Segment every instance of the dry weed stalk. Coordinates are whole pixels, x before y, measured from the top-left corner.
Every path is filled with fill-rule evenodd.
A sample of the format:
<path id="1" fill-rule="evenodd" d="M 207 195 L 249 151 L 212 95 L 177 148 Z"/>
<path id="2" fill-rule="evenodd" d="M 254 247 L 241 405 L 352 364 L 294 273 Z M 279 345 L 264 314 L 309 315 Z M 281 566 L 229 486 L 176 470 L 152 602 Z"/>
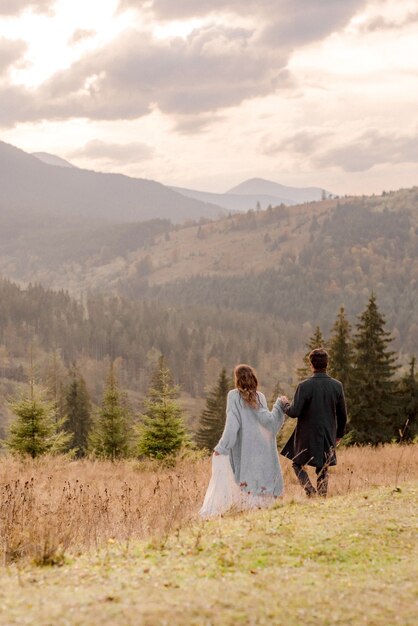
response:
<path id="1" fill-rule="evenodd" d="M 24 558 L 28 558 L 39 564 L 60 564 L 67 552 L 76 553 L 105 545 L 109 542 L 118 542 L 128 550 L 132 539 L 154 539 L 163 547 L 167 537 L 197 517 L 210 476 L 210 459 L 181 460 L 172 468 L 150 463 L 127 461 L 114 463 L 99 461 L 70 461 L 63 457 L 21 461 L 6 456 L 0 462 L 0 542 L 4 564 Z M 418 445 L 402 446 L 391 445 L 377 448 L 352 448 L 339 450 L 339 464 L 331 470 L 329 495 L 341 495 L 375 486 L 393 487 L 399 483 L 418 478 Z M 303 499 L 303 494 L 291 470 L 291 464 L 282 460 L 286 490 L 284 501 Z"/>

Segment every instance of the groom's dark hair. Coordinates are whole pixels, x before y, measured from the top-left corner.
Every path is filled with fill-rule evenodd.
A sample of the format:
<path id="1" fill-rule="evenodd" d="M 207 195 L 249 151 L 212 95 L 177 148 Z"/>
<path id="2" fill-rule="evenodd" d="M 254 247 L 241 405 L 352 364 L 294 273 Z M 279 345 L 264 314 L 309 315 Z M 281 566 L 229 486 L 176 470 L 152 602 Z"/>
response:
<path id="1" fill-rule="evenodd" d="M 324 348 L 318 348 L 311 351 L 309 355 L 309 359 L 314 369 L 320 371 L 324 371 L 327 369 L 328 361 L 328 354 Z"/>

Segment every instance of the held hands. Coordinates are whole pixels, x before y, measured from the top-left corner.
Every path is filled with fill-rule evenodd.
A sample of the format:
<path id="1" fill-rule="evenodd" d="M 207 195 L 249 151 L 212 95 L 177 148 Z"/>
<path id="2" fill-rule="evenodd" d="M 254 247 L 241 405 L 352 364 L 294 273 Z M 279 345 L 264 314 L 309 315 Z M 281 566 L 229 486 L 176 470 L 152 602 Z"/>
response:
<path id="1" fill-rule="evenodd" d="M 284 396 L 279 396 L 278 399 L 282 408 L 286 405 L 289 404 L 290 404 L 290 402 L 287 396 L 283 395 Z"/>

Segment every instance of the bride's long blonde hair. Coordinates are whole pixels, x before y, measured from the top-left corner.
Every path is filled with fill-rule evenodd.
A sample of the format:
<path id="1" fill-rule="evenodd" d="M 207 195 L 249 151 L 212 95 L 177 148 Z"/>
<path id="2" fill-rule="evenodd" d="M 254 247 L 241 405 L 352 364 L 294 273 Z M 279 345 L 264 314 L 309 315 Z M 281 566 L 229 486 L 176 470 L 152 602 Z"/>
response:
<path id="1" fill-rule="evenodd" d="M 255 372 L 251 366 L 244 364 L 239 364 L 234 369 L 235 386 L 239 391 L 244 400 L 253 408 L 259 408 L 259 403 L 257 392 L 258 380 Z"/>

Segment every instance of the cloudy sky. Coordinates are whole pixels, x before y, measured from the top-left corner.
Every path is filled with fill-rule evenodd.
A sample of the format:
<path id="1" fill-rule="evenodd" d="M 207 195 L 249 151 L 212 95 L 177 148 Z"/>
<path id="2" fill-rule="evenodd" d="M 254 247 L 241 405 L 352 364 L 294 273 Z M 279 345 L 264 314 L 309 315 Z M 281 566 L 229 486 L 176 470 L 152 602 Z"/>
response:
<path id="1" fill-rule="evenodd" d="M 51 152 L 83 167 L 155 179 L 163 183 L 222 192 L 247 178 L 257 176 L 296 186 L 317 185 L 339 194 L 379 192 L 418 184 L 418 0 L 0 0 L 0 138 L 25 150 Z"/>

